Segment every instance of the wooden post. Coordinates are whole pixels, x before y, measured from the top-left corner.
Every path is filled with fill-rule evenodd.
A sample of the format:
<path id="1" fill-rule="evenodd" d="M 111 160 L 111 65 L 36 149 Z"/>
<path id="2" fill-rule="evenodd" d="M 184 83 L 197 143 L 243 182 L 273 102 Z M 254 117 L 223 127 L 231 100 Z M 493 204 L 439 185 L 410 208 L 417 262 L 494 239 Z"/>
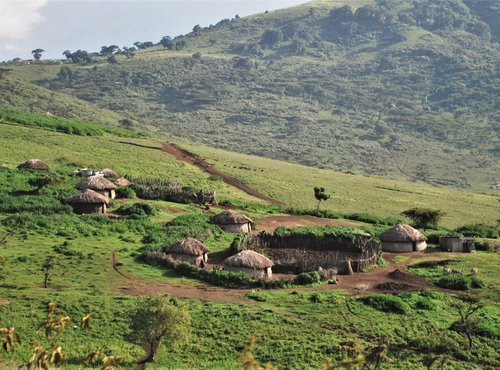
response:
<path id="1" fill-rule="evenodd" d="M 353 271 L 351 263 L 351 260 L 349 259 L 346 261 L 347 265 L 348 275 L 353 275 Z"/>

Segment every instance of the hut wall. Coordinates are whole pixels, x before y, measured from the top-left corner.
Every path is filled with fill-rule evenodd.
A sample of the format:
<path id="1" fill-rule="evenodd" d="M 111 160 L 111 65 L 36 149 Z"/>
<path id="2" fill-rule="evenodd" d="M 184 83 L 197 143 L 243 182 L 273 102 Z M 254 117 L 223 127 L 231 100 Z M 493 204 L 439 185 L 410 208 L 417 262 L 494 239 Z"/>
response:
<path id="1" fill-rule="evenodd" d="M 72 207 L 74 212 L 80 214 L 104 213 L 106 212 L 106 206 L 103 202 L 103 204 L 71 204 Z"/>
<path id="2" fill-rule="evenodd" d="M 398 252 L 402 253 L 411 252 L 413 251 L 413 243 L 411 242 L 394 242 L 382 241 L 382 250 L 385 252 L 394 252 L 398 253 Z"/>
<path id="3" fill-rule="evenodd" d="M 219 225 L 224 231 L 232 233 L 250 233 L 251 231 L 251 226 L 250 222 L 245 224 L 235 224 L 223 225 Z"/>
<path id="4" fill-rule="evenodd" d="M 459 237 L 440 237 L 439 240 L 439 245 L 440 247 L 445 249 L 449 252 L 463 252 L 464 247 L 463 246 L 463 238 Z"/>
<path id="5" fill-rule="evenodd" d="M 271 268 L 263 269 L 254 269 L 242 267 L 226 266 L 224 266 L 224 270 L 225 270 L 233 272 L 243 272 L 245 273 L 252 278 L 258 279 L 262 279 L 267 278 L 272 276 Z"/>
<path id="6" fill-rule="evenodd" d="M 324 237 L 317 237 L 313 235 L 301 235 L 271 236 L 262 234 L 250 237 L 241 244 L 241 248 L 254 250 L 265 255 L 275 263 L 274 272 L 288 272 L 297 273 L 316 270 L 320 267 L 324 269 L 336 268 L 339 274 L 347 273 L 347 260 L 351 260 L 353 271 L 360 271 L 378 261 L 381 253 L 381 247 L 372 241 L 371 237 L 342 238 L 330 236 Z"/>
<path id="7" fill-rule="evenodd" d="M 426 241 L 420 241 L 422 242 L 417 242 L 416 245 L 416 251 L 421 251 L 426 250 L 427 246 L 427 245 Z"/>
<path id="8" fill-rule="evenodd" d="M 197 256 L 185 254 L 181 254 L 171 253 L 172 254 L 167 254 L 174 260 L 177 262 L 187 262 L 191 264 L 195 265 L 199 267 L 202 263 L 203 257 L 202 255 Z"/>

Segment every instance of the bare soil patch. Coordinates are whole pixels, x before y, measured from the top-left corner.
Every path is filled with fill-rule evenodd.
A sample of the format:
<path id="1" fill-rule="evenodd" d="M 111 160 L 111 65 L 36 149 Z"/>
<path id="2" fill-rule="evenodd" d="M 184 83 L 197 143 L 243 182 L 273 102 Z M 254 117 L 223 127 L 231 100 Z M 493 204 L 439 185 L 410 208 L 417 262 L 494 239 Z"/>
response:
<path id="1" fill-rule="evenodd" d="M 278 227 L 315 226 L 328 226 L 332 225 L 336 226 L 355 227 L 359 225 L 359 223 L 351 222 L 343 220 L 324 218 L 317 217 L 306 215 L 285 215 L 283 216 L 273 216 L 261 218 L 256 221 L 257 229 L 256 231 L 260 231 L 264 230 L 270 232 L 274 231 Z"/>
<path id="2" fill-rule="evenodd" d="M 431 268 L 439 266 L 446 266 L 451 263 L 459 262 L 458 260 L 450 259 L 445 259 L 447 260 L 427 261 L 426 261 L 410 265 L 409 267 L 418 268 Z"/>

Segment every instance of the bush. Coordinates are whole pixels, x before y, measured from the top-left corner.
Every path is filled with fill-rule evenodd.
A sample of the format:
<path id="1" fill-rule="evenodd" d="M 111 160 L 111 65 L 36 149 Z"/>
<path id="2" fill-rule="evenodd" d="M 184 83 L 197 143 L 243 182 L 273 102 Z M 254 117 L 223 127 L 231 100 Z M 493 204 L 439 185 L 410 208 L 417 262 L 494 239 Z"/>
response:
<path id="1" fill-rule="evenodd" d="M 485 240 L 481 241 L 479 240 L 475 240 L 474 243 L 476 250 L 483 251 L 488 251 L 493 250 L 493 246 L 487 241 Z"/>
<path id="2" fill-rule="evenodd" d="M 127 199 L 131 199 L 136 197 L 135 191 L 129 186 L 121 186 L 123 187 L 118 187 L 116 190 L 116 197 L 119 198 Z"/>
<path id="3" fill-rule="evenodd" d="M 119 207 L 116 211 L 117 214 L 125 215 L 136 218 L 141 217 L 150 216 L 155 214 L 156 210 L 148 204 L 144 203 L 134 203 L 132 204 L 125 204 Z"/>
<path id="4" fill-rule="evenodd" d="M 294 284 L 303 285 L 318 284 L 317 283 L 321 282 L 323 275 L 320 271 L 312 271 L 308 272 L 305 272 L 300 274 L 295 278 L 294 283 Z"/>
<path id="5" fill-rule="evenodd" d="M 417 309 L 428 310 L 432 310 L 436 308 L 437 306 L 435 302 L 431 299 L 427 297 L 421 297 L 423 298 L 419 298 L 414 304 L 414 308 Z"/>
<path id="6" fill-rule="evenodd" d="M 483 224 L 473 224 L 469 225 L 465 225 L 455 230 L 465 236 L 472 236 L 484 238 L 499 239 L 500 237 L 500 227 L 496 226 L 492 226 Z"/>
<path id="7" fill-rule="evenodd" d="M 473 276 L 451 275 L 447 275 L 439 279 L 436 283 L 436 285 L 442 288 L 456 290 L 460 290 L 464 291 L 473 288 L 481 288 L 485 286 L 484 282 L 480 278 Z"/>
<path id="8" fill-rule="evenodd" d="M 410 308 L 402 299 L 396 296 L 382 294 L 372 295 L 360 298 L 360 301 L 380 311 L 400 314 L 404 314 L 408 312 Z"/>
<path id="9" fill-rule="evenodd" d="M 251 291 L 245 295 L 247 298 L 260 302 L 264 302 L 268 301 L 270 297 L 268 294 L 255 291 Z"/>
<path id="10" fill-rule="evenodd" d="M 239 253 L 241 250 L 241 246 L 242 242 L 246 240 L 249 236 L 249 234 L 237 234 L 231 243 L 230 248 L 231 252 L 235 253 Z"/>

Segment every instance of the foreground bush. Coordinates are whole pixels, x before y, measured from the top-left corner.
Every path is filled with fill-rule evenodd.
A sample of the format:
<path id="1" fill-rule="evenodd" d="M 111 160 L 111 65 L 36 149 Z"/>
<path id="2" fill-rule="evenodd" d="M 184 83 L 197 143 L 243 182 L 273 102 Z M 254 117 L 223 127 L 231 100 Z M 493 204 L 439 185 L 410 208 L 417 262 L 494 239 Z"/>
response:
<path id="1" fill-rule="evenodd" d="M 400 314 L 404 314 L 408 312 L 410 308 L 402 299 L 396 296 L 383 294 L 379 294 L 375 295 L 372 295 L 360 298 L 360 301 L 380 311 Z"/>
<path id="2" fill-rule="evenodd" d="M 439 279 L 435 284 L 441 288 L 457 290 L 463 290 L 461 291 L 469 290 L 475 288 L 481 288 L 485 286 L 484 282 L 480 278 L 473 276 L 450 275 L 446 275 Z"/>
<path id="3" fill-rule="evenodd" d="M 119 207 L 116 211 L 117 214 L 126 215 L 135 218 L 154 215 L 156 212 L 156 210 L 148 204 L 144 203 L 135 203 L 131 204 L 126 204 Z"/>

